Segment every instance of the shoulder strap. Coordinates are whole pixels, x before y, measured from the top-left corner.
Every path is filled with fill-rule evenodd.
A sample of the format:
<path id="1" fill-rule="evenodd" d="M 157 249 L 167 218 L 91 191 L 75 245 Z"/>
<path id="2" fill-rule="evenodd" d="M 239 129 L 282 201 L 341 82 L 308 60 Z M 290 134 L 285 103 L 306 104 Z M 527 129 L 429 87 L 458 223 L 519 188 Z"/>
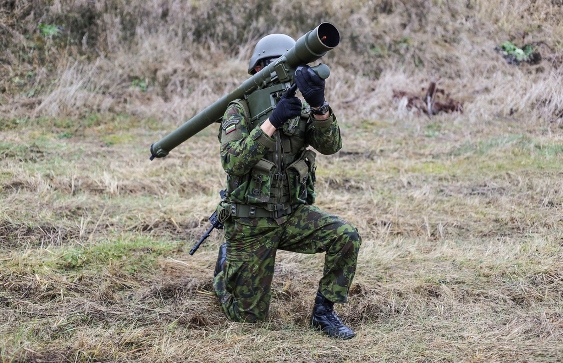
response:
<path id="1" fill-rule="evenodd" d="M 245 118 L 248 120 L 250 120 L 250 113 L 248 103 L 245 99 L 237 99 L 235 100 L 230 102 L 230 104 L 236 104 L 240 106 L 243 109 Z"/>

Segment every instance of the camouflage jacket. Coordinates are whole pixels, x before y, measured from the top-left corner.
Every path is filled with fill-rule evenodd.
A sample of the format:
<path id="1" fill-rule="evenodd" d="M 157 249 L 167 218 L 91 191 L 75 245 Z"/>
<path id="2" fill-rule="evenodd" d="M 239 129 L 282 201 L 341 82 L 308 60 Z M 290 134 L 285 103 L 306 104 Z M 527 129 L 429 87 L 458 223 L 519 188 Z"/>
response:
<path id="1" fill-rule="evenodd" d="M 227 202 L 231 203 L 251 205 L 271 211 L 277 208 L 283 208 L 300 204 L 313 204 L 315 199 L 314 185 L 315 179 L 315 153 L 306 147 L 311 146 L 322 154 L 328 155 L 336 153 L 342 146 L 341 134 L 336 117 L 330 109 L 329 119 L 322 121 L 315 120 L 309 113 L 309 106 L 304 102 L 302 115 L 287 122 L 270 137 L 260 129 L 260 122 L 251 123 L 242 99 L 231 103 L 224 114 L 219 132 L 219 139 L 221 143 L 221 159 L 222 165 L 227 174 Z"/>

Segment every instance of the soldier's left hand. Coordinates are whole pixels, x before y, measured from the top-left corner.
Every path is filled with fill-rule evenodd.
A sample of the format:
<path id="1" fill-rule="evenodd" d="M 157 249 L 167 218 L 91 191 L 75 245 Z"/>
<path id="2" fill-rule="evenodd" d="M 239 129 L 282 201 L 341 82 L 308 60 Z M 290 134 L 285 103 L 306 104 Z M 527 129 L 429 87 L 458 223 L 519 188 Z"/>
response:
<path id="1" fill-rule="evenodd" d="M 306 65 L 304 66 L 299 66 L 295 72 L 295 81 L 306 102 L 312 107 L 318 107 L 322 106 L 325 100 L 324 94 L 325 86 L 325 80 L 315 73 L 312 68 Z"/>

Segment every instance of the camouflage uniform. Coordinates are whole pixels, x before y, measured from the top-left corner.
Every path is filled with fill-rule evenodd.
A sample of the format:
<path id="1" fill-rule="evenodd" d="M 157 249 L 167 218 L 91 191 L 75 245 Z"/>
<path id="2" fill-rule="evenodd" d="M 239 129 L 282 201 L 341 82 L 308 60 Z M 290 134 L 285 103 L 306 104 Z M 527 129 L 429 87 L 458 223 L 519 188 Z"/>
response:
<path id="1" fill-rule="evenodd" d="M 338 217 L 325 212 L 314 206 L 315 153 L 306 147 L 311 146 L 323 154 L 333 154 L 343 146 L 336 116 L 331 111 L 328 119 L 323 121 L 315 120 L 309 113 L 309 107 L 304 103 L 302 116 L 288 121 L 270 137 L 261 130 L 259 121 L 251 122 L 242 100 L 230 104 L 225 113 L 219 133 L 222 165 L 227 174 L 227 198 L 219 207 L 219 215 L 223 216 L 227 255 L 224 269 L 214 278 L 214 288 L 226 315 L 233 321 L 253 322 L 266 319 L 271 296 L 270 287 L 274 272 L 274 263 L 277 249 L 309 254 L 325 252 L 325 267 L 318 289 L 326 298 L 334 302 L 347 302 L 347 294 L 355 273 L 357 257 L 361 239 L 356 228 Z"/>

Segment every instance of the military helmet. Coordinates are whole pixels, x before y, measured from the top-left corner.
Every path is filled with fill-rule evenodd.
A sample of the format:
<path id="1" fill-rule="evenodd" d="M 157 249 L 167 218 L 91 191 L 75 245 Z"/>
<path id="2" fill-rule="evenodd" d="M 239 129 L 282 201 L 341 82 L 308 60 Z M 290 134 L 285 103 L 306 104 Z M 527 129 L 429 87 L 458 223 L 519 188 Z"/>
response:
<path id="1" fill-rule="evenodd" d="M 284 34 L 270 34 L 259 40 L 250 59 L 249 64 L 248 73 L 252 75 L 252 74 L 256 73 L 254 69 L 256 65 L 258 65 L 261 60 L 269 58 L 278 58 L 288 51 L 291 48 L 296 44 L 295 40 L 289 36 Z"/>

